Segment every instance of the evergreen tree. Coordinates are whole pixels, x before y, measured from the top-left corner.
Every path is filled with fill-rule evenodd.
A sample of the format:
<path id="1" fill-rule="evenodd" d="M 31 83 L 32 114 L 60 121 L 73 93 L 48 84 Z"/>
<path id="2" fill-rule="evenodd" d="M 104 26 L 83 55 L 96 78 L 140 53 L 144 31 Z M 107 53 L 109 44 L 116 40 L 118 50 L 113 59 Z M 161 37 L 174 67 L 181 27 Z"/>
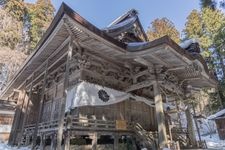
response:
<path id="1" fill-rule="evenodd" d="M 166 18 L 161 18 L 163 19 L 155 19 L 152 23 L 151 21 L 151 26 L 149 27 L 147 31 L 147 35 L 149 39 L 149 40 L 153 40 L 164 36 L 167 35 L 176 42 L 179 43 L 180 39 L 180 35 L 178 30 L 177 30 L 172 22 Z"/>
<path id="2" fill-rule="evenodd" d="M 24 14 L 25 6 L 24 0 L 4 0 L 2 3 L 3 8 L 14 18 L 15 18 L 19 21 L 22 21 L 23 19 Z"/>
<path id="3" fill-rule="evenodd" d="M 223 13 L 219 10 L 215 8 L 211 9 L 213 8 L 206 6 L 202 8 L 200 12 L 196 11 L 198 10 L 193 10 L 187 18 L 187 21 L 185 25 L 185 29 L 184 31 L 186 38 L 197 38 L 200 42 L 201 47 L 203 48 L 202 53 L 203 57 L 205 57 L 208 62 L 209 67 L 216 73 L 219 80 L 220 86 L 218 87 L 220 96 L 217 94 L 213 96 L 211 95 L 213 103 L 218 104 L 220 104 L 219 103 L 215 101 L 220 101 L 220 97 L 224 102 L 223 96 L 221 91 L 223 86 L 224 80 L 225 71 L 224 60 L 224 56 L 221 49 L 223 41 L 225 37 L 224 33 L 222 30 L 225 24 L 225 17 Z M 217 99 L 218 100 L 213 100 L 213 98 Z M 212 104 L 214 106 L 218 106 L 213 104 Z"/>
<path id="4" fill-rule="evenodd" d="M 31 5 L 31 4 L 26 6 L 28 6 L 28 10 L 30 21 L 30 32 L 29 30 L 30 38 L 30 46 L 32 50 L 36 45 L 50 24 L 54 16 L 54 10 L 55 10 L 51 2 L 51 0 L 37 0 L 37 1 L 35 4 Z"/>
<path id="5" fill-rule="evenodd" d="M 0 10 L 0 21 L 1 19 L 0 26 L 0 47 L 9 47 L 10 49 L 14 49 L 21 40 L 21 36 L 22 22 L 19 21 L 11 16 L 9 16 L 7 12 L 5 10 L 1 9 Z"/>
<path id="6" fill-rule="evenodd" d="M 216 6 L 217 4 L 215 0 L 200 0 L 200 4 L 202 8 L 207 8 L 208 7 L 214 10 L 216 9 Z"/>

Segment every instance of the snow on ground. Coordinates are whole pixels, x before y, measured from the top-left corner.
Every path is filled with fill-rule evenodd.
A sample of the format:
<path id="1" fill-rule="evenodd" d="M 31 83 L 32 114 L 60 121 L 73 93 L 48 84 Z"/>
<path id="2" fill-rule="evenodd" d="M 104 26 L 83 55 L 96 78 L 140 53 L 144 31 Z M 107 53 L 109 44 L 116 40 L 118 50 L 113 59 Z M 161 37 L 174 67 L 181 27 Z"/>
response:
<path id="1" fill-rule="evenodd" d="M 217 133 L 213 134 L 212 134 L 211 138 L 210 135 L 204 136 L 202 136 L 202 140 L 205 140 L 209 149 L 218 150 L 225 150 L 225 140 L 220 140 L 218 134 Z"/>
<path id="2" fill-rule="evenodd" d="M 2 143 L 1 141 L 0 146 L 0 150 L 30 150 L 30 148 L 26 147 L 22 147 L 20 148 L 8 146 L 7 143 Z"/>

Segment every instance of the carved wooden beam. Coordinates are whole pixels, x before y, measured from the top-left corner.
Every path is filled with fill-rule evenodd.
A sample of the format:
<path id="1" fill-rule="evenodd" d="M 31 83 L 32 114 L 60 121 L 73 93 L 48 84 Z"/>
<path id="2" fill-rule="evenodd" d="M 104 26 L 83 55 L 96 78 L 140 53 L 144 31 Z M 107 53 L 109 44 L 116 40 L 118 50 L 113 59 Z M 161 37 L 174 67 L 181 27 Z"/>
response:
<path id="1" fill-rule="evenodd" d="M 149 80 L 145 80 L 147 81 L 140 82 L 136 84 L 132 85 L 125 89 L 125 92 L 129 92 L 143 88 L 148 87 L 154 84 L 155 81 Z"/>

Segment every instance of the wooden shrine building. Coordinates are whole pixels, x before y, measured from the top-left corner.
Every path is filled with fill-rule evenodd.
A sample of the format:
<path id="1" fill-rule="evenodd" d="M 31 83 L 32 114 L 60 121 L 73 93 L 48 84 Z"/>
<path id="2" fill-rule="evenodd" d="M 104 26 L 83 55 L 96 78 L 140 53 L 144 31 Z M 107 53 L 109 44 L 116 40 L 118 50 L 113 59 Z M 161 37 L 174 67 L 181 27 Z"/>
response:
<path id="1" fill-rule="evenodd" d="M 169 103 L 172 105 L 176 102 L 183 103 L 188 100 L 193 89 L 198 89 L 203 87 L 216 88 L 216 82 L 210 73 L 203 58 L 200 55 L 195 43 L 191 43 L 187 46 L 179 46 L 172 40 L 166 36 L 153 41 L 148 41 L 137 14 L 137 10 L 131 10 L 115 20 L 107 27 L 101 30 L 96 27 L 83 18 L 66 5 L 62 4 L 52 23 L 38 44 L 34 52 L 26 61 L 1 94 L 1 99 L 12 99 L 17 100 L 17 105 L 10 137 L 9 144 L 14 145 L 30 145 L 34 148 L 39 145 L 40 149 L 69 149 L 69 147 L 74 147 L 74 149 L 141 149 L 141 147 L 146 147 L 150 149 L 161 149 L 165 147 L 175 147 L 178 145 L 173 141 L 179 141 L 178 136 L 175 135 L 175 130 L 170 130 L 172 120 L 168 119 L 170 110 Z M 186 131 L 188 134 L 189 142 L 193 147 L 198 145 L 194 134 L 190 110 L 185 108 L 189 125 Z M 173 129 L 179 129 L 179 125 L 175 124 Z M 174 105 L 175 106 L 178 111 L 180 106 Z"/>
<path id="2" fill-rule="evenodd" d="M 211 120 L 215 121 L 217 129 L 218 134 L 220 139 L 223 140 L 225 140 L 225 109 L 223 109 L 214 114 L 208 117 L 209 120 Z"/>
<path id="3" fill-rule="evenodd" d="M 14 114 L 15 113 L 16 101 L 0 100 L 0 142 L 4 142 L 8 141 L 12 125 Z"/>

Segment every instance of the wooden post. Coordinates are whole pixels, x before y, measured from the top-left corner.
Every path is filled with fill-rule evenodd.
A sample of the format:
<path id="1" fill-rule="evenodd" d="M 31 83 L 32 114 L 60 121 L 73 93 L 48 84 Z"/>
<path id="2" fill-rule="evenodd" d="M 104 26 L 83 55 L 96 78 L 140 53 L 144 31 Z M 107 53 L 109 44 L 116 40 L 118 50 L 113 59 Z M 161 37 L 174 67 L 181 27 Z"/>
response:
<path id="1" fill-rule="evenodd" d="M 202 141 L 201 138 L 200 132 L 196 118 L 193 118 L 194 120 L 197 131 L 199 139 L 199 141 Z M 193 102 L 192 105 L 194 116 L 196 116 L 196 113 Z"/>
<path id="2" fill-rule="evenodd" d="M 52 134 L 51 137 L 51 150 L 55 150 L 55 134 Z"/>
<path id="3" fill-rule="evenodd" d="M 27 106 L 25 103 L 26 108 L 25 109 L 23 121 L 22 123 L 21 134 L 19 139 L 20 139 L 19 145 L 18 145 L 20 148 L 21 144 L 22 141 L 20 140 L 22 140 L 24 131 L 24 127 L 27 121 L 28 110 L 29 104 L 32 98 L 32 94 L 33 84 L 34 75 L 33 73 L 31 79 L 32 77 L 32 79 L 30 87 L 29 96 L 28 95 Z M 26 101 L 26 98 L 25 99 Z"/>
<path id="4" fill-rule="evenodd" d="M 118 150 L 119 148 L 119 141 L 118 134 L 115 133 L 114 136 L 114 150 Z"/>
<path id="5" fill-rule="evenodd" d="M 57 138 L 57 150 L 61 150 L 62 136 L 63 134 L 65 113 L 66 96 L 67 95 L 66 92 L 67 87 L 68 89 L 69 83 L 69 64 L 72 58 L 72 49 L 73 51 L 72 44 L 72 39 L 71 37 L 69 45 L 67 58 L 66 65 L 66 69 L 64 77 L 65 77 L 64 82 L 64 91 L 62 100 L 61 107 L 59 115 L 58 127 Z"/>
<path id="6" fill-rule="evenodd" d="M 92 150 L 97 150 L 97 141 L 98 137 L 97 132 L 95 132 L 92 137 Z"/>
<path id="7" fill-rule="evenodd" d="M 9 145 L 15 145 L 16 143 L 16 139 L 18 135 L 18 133 L 17 135 L 19 129 L 20 119 L 22 111 L 22 109 L 26 93 L 25 90 L 23 90 L 19 92 L 19 94 L 17 104 L 15 113 L 13 121 L 12 128 L 11 133 L 10 131 Z"/>
<path id="8" fill-rule="evenodd" d="M 40 150 L 44 150 L 45 144 L 45 138 L 43 134 L 41 134 L 40 137 L 41 138 L 40 145 Z"/>
<path id="9" fill-rule="evenodd" d="M 156 112 L 156 116 L 158 127 L 158 136 L 159 148 L 162 149 L 166 147 L 167 147 L 167 136 L 166 132 L 165 119 L 163 107 L 162 95 L 161 95 L 160 91 L 157 77 L 157 73 L 155 69 L 155 83 L 153 85 L 154 94 L 155 108 Z"/>
<path id="10" fill-rule="evenodd" d="M 71 149 L 70 148 L 70 131 L 72 123 L 72 119 L 70 113 L 67 114 L 66 125 L 66 129 L 65 140 L 65 144 L 63 145 L 65 145 L 64 149 L 67 150 Z"/>
<path id="11" fill-rule="evenodd" d="M 186 110 L 185 111 L 186 116 L 187 120 L 187 129 L 190 140 L 190 144 L 193 146 L 196 146 L 196 140 L 193 124 L 193 122 L 189 106 L 188 106 Z"/>
<path id="12" fill-rule="evenodd" d="M 180 109 L 178 105 L 178 101 L 176 99 L 176 106 L 178 118 L 179 128 L 182 128 L 181 118 L 180 113 Z"/>
<path id="13" fill-rule="evenodd" d="M 37 120 L 35 124 L 35 127 L 33 135 L 32 148 L 33 149 L 35 148 L 37 139 L 38 129 L 39 123 L 41 119 L 43 106 L 44 96 L 46 85 L 47 81 L 48 69 L 48 59 L 46 64 L 45 71 L 43 82 L 41 94 L 41 97 L 39 105 L 38 116 Z"/>

